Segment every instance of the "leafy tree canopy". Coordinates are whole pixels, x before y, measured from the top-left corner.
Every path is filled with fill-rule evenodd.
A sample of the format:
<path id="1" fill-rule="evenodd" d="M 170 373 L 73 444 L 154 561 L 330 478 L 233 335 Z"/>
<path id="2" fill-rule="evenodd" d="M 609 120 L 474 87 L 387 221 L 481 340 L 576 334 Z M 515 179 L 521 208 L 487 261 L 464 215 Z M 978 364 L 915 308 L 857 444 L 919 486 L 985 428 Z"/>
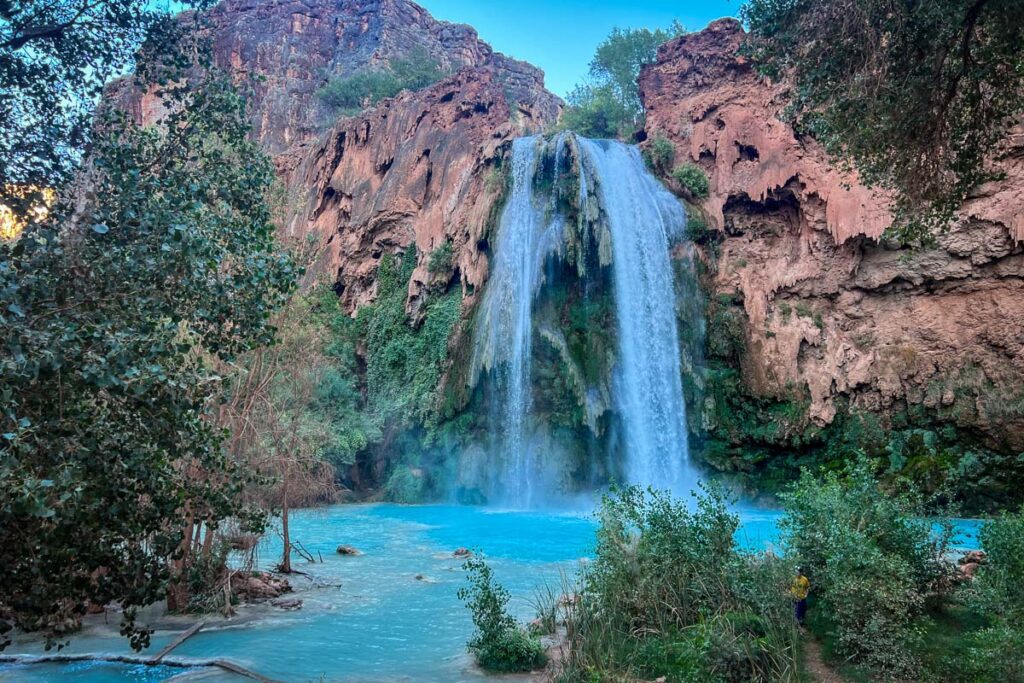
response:
<path id="1" fill-rule="evenodd" d="M 291 260 L 279 252 L 265 198 L 274 174 L 269 160 L 248 139 L 243 104 L 225 79 L 212 72 L 186 80 L 173 77 L 189 53 L 150 51 L 140 71 L 157 79 L 167 114 L 159 125 L 141 129 L 115 108 L 107 106 L 93 125 L 87 165 L 63 188 L 85 151 L 82 140 L 59 128 L 41 127 L 39 146 L 16 147 L 31 112 L 85 123 L 104 68 L 114 69 L 130 46 L 117 27 L 152 28 L 161 41 L 169 36 L 137 4 L 100 2 L 81 5 L 81 13 L 60 14 L 76 4 L 0 7 L 5 16 L 58 16 L 65 23 L 28 48 L 38 31 L 4 26 L 3 65 L 9 117 L 0 121 L 5 180 L 47 183 L 64 192 L 48 213 L 27 222 L 20 237 L 0 243 L 0 537 L 0 634 L 15 626 L 57 638 L 74 629 L 88 605 L 120 601 L 126 610 L 123 631 L 137 648 L 148 643 L 148 632 L 134 628 L 133 608 L 160 600 L 176 577 L 196 526 L 214 527 L 227 516 L 258 526 L 240 503 L 244 474 L 229 463 L 209 412 L 222 382 L 214 367 L 274 339 L 270 318 L 291 290 L 297 274 Z M 51 100 L 33 80 L 9 80 L 18 70 L 58 73 L 68 94 Z M 74 22 L 99 11 L 78 34 Z"/>
<path id="2" fill-rule="evenodd" d="M 675 22 L 667 29 L 615 29 L 598 47 L 589 67 L 589 80 L 577 86 L 568 96 L 568 106 L 563 114 L 562 127 L 590 137 L 610 138 L 631 136 L 642 125 L 643 113 L 637 82 L 641 68 L 655 60 L 658 47 L 668 40 L 683 34 L 685 30 L 679 22 Z"/>
<path id="3" fill-rule="evenodd" d="M 0 0 L 0 132 L 0 202 L 19 214 L 39 204 L 39 197 L 25 189 L 57 188 L 69 179 L 91 134 L 93 110 L 106 83 L 132 66 L 141 42 L 148 41 L 147 52 L 162 54 L 168 66 L 183 65 L 186 55 L 169 51 L 189 28 L 189 23 L 175 20 L 169 11 L 159 9 L 159 4 L 132 0 Z M 181 8 L 203 8 L 210 0 L 186 0 L 175 5 Z"/>
<path id="4" fill-rule="evenodd" d="M 998 143 L 1024 110 L 1024 4 L 1017 0 L 912 0 L 904 3 L 885 0 L 750 0 L 740 11 L 753 36 L 748 50 L 771 77 L 789 76 L 793 79 L 792 113 L 798 126 L 820 140 L 832 154 L 851 160 L 865 182 L 893 191 L 895 204 L 894 236 L 906 240 L 919 239 L 947 226 L 970 190 L 994 174 L 989 162 L 998 155 Z"/>

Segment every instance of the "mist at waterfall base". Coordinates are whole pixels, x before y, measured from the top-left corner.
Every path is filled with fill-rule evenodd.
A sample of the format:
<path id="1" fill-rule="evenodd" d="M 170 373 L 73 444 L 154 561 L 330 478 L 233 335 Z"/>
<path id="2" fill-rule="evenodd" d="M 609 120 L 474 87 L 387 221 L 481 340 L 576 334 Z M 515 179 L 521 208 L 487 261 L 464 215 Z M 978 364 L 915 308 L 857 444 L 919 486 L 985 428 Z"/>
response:
<path id="1" fill-rule="evenodd" d="M 511 187 L 499 222 L 489 277 L 476 318 L 472 376 L 486 394 L 491 428 L 484 448 L 488 457 L 487 478 L 480 487 L 486 502 L 515 509 L 592 505 L 592 493 L 612 482 L 650 486 L 683 495 L 696 487 L 698 480 L 689 462 L 685 405 L 681 375 L 679 325 L 700 325 L 699 321 L 680 319 L 679 292 L 673 246 L 682 240 L 686 219 L 682 204 L 652 176 L 636 146 L 563 134 L 551 139 L 532 137 L 516 139 L 511 152 Z M 558 437 L 536 395 L 543 380 L 536 366 L 544 351 L 555 357 L 554 368 L 564 375 L 565 393 L 582 407 L 586 429 Z M 614 328 L 614 344 L 608 349 L 591 346 L 583 352 L 609 358 L 572 358 L 566 311 L 570 305 L 557 298 L 565 290 L 583 312 L 597 297 L 607 297 L 614 305 L 614 316 L 609 320 L 583 319 L 587 343 Z M 590 376 L 577 366 L 604 368 L 598 377 Z M 555 313 L 544 316 L 545 301 L 551 299 Z"/>

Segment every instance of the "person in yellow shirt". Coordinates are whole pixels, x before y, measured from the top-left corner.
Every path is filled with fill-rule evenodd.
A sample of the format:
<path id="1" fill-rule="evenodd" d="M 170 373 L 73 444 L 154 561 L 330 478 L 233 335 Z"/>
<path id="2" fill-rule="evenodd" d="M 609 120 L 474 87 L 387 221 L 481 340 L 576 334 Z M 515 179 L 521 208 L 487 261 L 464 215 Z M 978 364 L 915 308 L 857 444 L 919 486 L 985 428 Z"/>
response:
<path id="1" fill-rule="evenodd" d="M 807 605 L 807 598 L 810 591 L 810 584 L 809 580 L 804 574 L 802 567 L 797 567 L 797 574 L 792 583 L 790 590 L 795 606 L 795 616 L 799 625 L 803 626 L 806 613 Z"/>

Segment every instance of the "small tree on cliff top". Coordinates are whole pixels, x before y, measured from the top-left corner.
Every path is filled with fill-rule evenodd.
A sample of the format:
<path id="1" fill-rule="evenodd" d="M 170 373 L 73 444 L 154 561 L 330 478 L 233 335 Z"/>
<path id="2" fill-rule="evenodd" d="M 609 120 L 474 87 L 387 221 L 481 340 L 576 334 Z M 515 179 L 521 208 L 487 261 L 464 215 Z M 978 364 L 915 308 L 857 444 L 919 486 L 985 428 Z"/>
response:
<path id="1" fill-rule="evenodd" d="M 589 66 L 589 81 L 579 85 L 568 95 L 568 106 L 563 114 L 562 127 L 590 137 L 612 138 L 629 136 L 642 126 L 643 112 L 637 81 L 641 68 L 655 60 L 658 47 L 670 39 L 683 34 L 685 30 L 679 22 L 674 22 L 668 29 L 615 29 L 598 47 Z"/>

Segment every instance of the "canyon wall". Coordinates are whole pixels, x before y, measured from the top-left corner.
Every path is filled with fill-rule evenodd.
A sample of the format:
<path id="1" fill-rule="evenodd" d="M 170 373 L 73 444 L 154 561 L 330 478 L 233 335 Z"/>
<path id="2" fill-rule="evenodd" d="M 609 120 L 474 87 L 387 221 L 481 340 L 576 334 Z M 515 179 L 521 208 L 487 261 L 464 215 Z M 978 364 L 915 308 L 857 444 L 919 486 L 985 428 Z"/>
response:
<path id="1" fill-rule="evenodd" d="M 739 51 L 745 34 L 737 21 L 718 20 L 702 32 L 674 39 L 660 48 L 656 63 L 644 68 L 639 84 L 647 112 L 646 139 L 665 138 L 675 145 L 676 162 L 700 165 L 710 179 L 710 196 L 698 202 L 692 221 L 707 223 L 707 230 L 690 229 L 701 250 L 708 301 L 708 335 L 733 335 L 719 355 L 739 362 L 742 394 L 762 417 L 778 423 L 769 434 L 720 434 L 730 444 L 789 448 L 852 412 L 880 416 L 883 427 L 947 425 L 971 434 L 983 447 L 1010 454 L 1024 450 L 1024 216 L 1024 135 L 1015 135 L 997 157 L 1006 178 L 981 187 L 963 208 L 958 224 L 929 248 L 899 248 L 881 239 L 889 220 L 886 197 L 860 185 L 855 176 L 842 174 L 814 141 L 797 134 L 785 118 L 786 86 L 765 81 Z M 709 387 L 703 404 L 705 426 L 714 434 L 722 396 Z"/>
<path id="2" fill-rule="evenodd" d="M 881 238 L 890 220 L 886 197 L 861 185 L 786 121 L 786 86 L 764 80 L 738 51 L 745 35 L 737 21 L 724 20 L 666 43 L 640 77 L 648 143 L 663 138 L 675 148 L 675 163 L 697 164 L 710 178 L 710 195 L 688 205 L 704 316 L 680 305 L 684 338 L 705 339 L 703 360 L 688 352 L 684 371 L 694 444 L 712 466 L 759 476 L 782 462 L 788 479 L 799 465 L 818 463 L 830 448 L 838 459 L 862 449 L 902 466 L 909 457 L 950 472 L 974 468 L 969 477 L 987 490 L 1010 487 L 1002 473 L 1024 471 L 1024 209 L 1024 134 L 1013 137 L 997 155 L 1006 177 L 980 188 L 965 206 L 958 224 L 931 248 L 903 249 Z M 492 51 L 470 27 L 439 22 L 409 0 L 227 0 L 209 11 L 215 60 L 249 96 L 255 137 L 272 154 L 282 185 L 278 214 L 283 238 L 313 244 L 319 256 L 307 278 L 328 277 L 350 314 L 377 298 L 377 269 L 386 254 L 417 252 L 405 304 L 410 323 L 416 327 L 430 298 L 460 290 L 462 319 L 467 320 L 488 277 L 499 212 L 508 189 L 511 140 L 546 129 L 557 121 L 562 103 L 544 88 L 542 71 Z M 316 94 L 330 79 L 385 66 L 418 50 L 453 74 L 428 88 L 398 95 L 349 118 L 330 113 Z M 142 123 L 160 114 L 155 97 L 124 87 L 115 96 Z M 446 370 L 465 374 L 468 325 L 458 325 L 450 342 Z M 461 379 L 448 413 L 472 412 Z M 580 329 L 581 356 L 596 349 L 592 332 Z"/>
<path id="3" fill-rule="evenodd" d="M 211 46 L 213 66 L 228 72 L 248 102 L 254 135 L 271 155 L 285 151 L 290 146 L 319 136 L 335 123 L 338 117 L 316 94 L 329 80 L 389 66 L 394 60 L 417 55 L 425 56 L 448 74 L 464 69 L 483 69 L 494 75 L 507 99 L 526 114 L 549 120 L 557 119 L 561 102 L 543 87 L 543 72 L 529 64 L 498 53 L 479 38 L 471 26 L 435 20 L 424 8 L 407 0 L 223 0 L 203 15 L 199 23 Z M 162 112 L 157 98 L 128 89 L 118 94 L 120 107 L 132 112 L 140 123 L 155 120 Z M 180 20 L 191 23 L 192 15 L 186 12 Z"/>
<path id="4" fill-rule="evenodd" d="M 427 286 L 462 285 L 468 306 L 486 278 L 492 211 L 506 188 L 501 159 L 515 136 L 538 131 L 557 120 L 562 102 L 544 88 L 543 71 L 493 51 L 470 26 L 437 21 L 418 5 L 407 0 L 225 0 L 204 15 L 215 66 L 227 72 L 247 99 L 254 136 L 273 157 L 283 186 L 278 208 L 285 238 L 310 239 L 323 251 L 310 276 L 330 273 L 350 313 L 373 298 L 376 267 L 383 254 L 401 252 L 415 244 L 421 262 L 410 284 L 409 311 L 415 315 Z M 316 93 L 332 79 L 386 66 L 418 52 L 453 74 L 424 90 L 403 92 L 349 118 L 332 112 Z M 123 81 L 110 96 L 140 123 L 153 122 L 163 114 L 158 98 Z M 441 247 L 452 250 L 451 266 L 432 274 L 426 266 L 431 252 Z"/>

